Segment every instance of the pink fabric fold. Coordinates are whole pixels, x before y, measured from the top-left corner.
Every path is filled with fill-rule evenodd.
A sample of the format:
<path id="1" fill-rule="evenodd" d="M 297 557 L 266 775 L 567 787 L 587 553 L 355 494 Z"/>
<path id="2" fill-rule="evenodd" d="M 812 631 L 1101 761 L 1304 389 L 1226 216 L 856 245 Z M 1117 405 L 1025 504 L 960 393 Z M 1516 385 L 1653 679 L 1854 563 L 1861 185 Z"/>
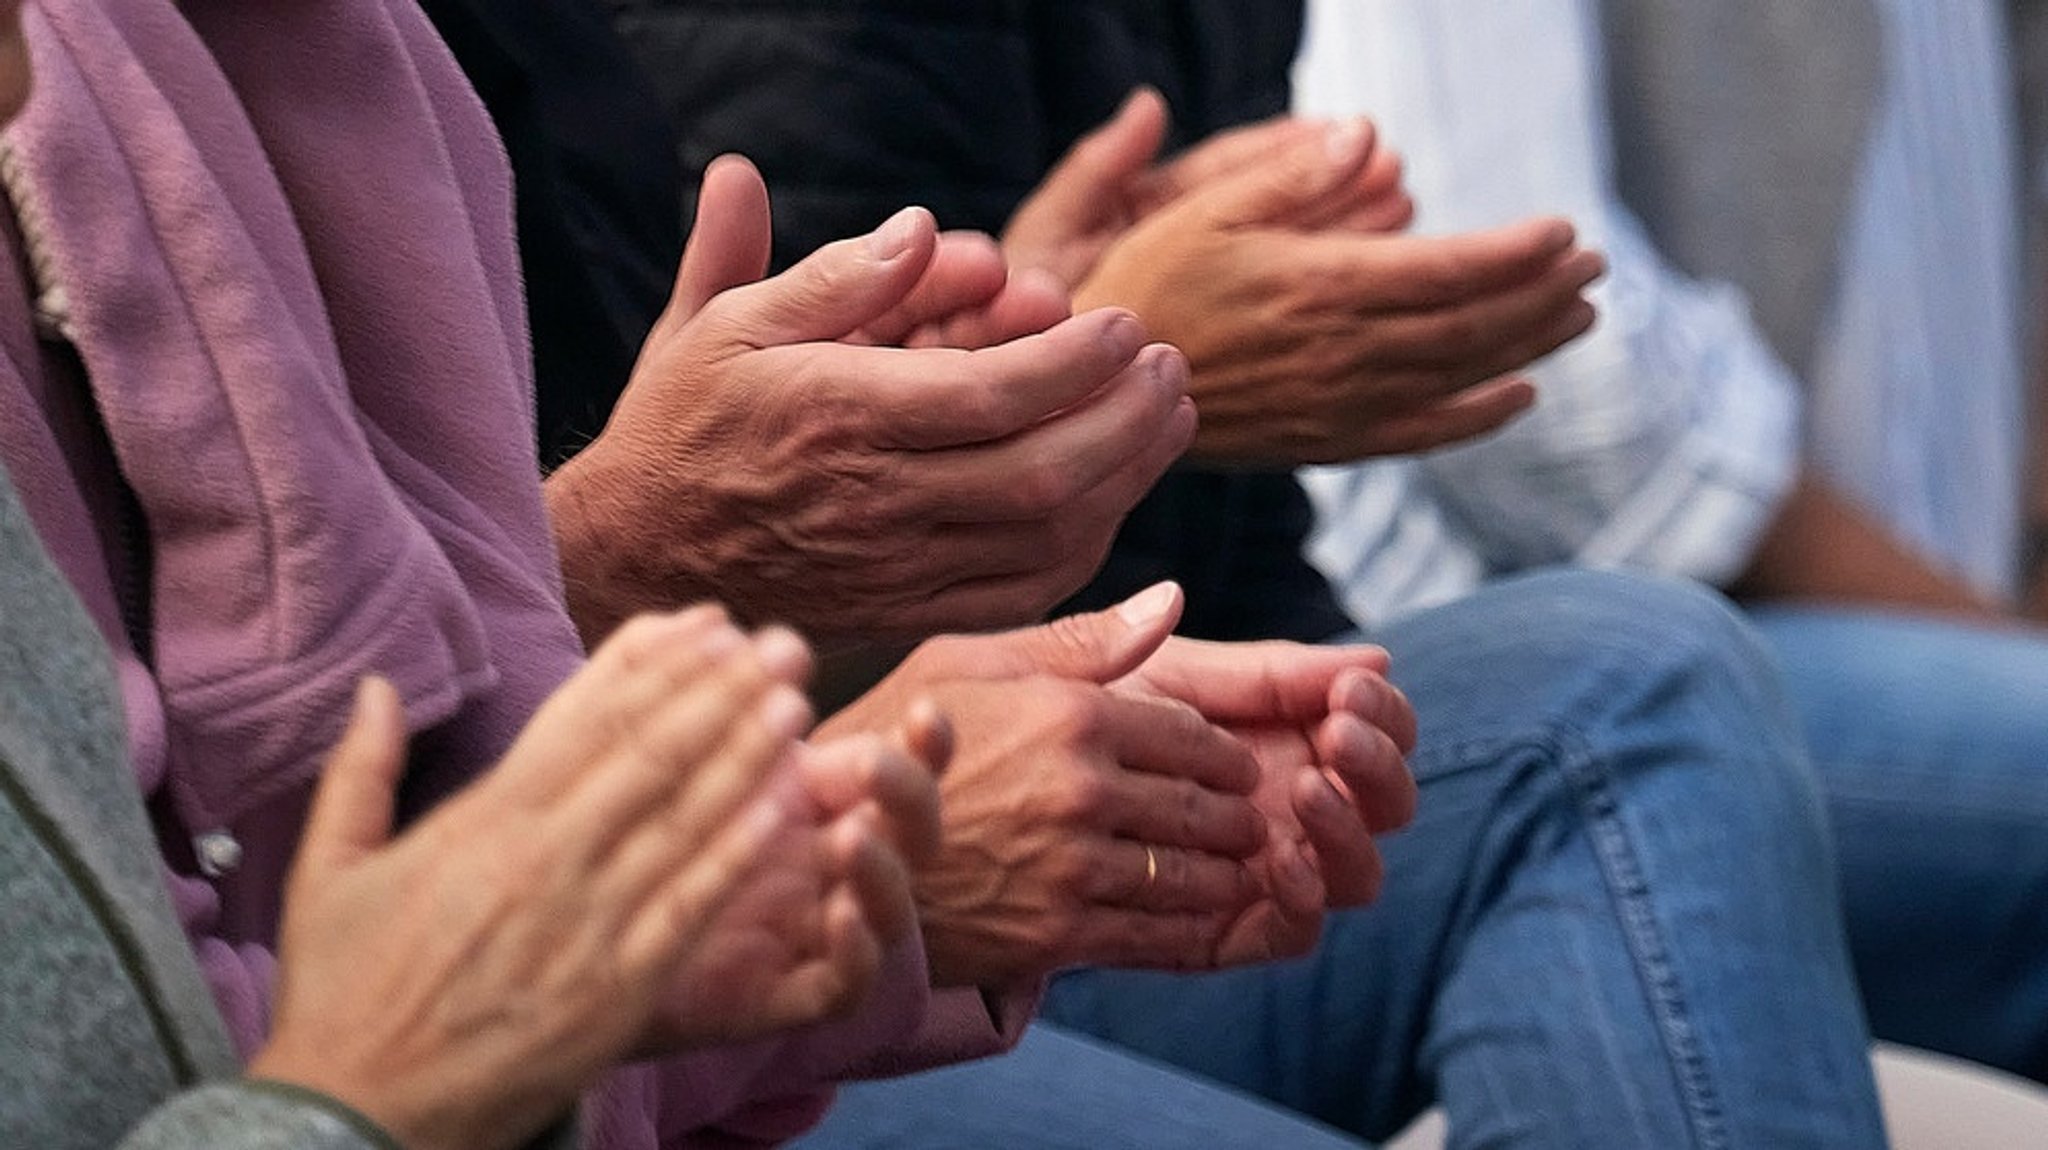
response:
<path id="1" fill-rule="evenodd" d="M 217 999 L 246 1054 L 266 1031 L 278 898 L 311 784 L 365 673 L 398 684 L 415 734 L 406 791 L 414 812 L 489 769 L 533 710 L 579 663 L 533 462 L 530 366 L 505 161 L 481 104 L 411 0 L 40 0 L 25 13 L 38 89 L 8 138 L 20 228 L 0 236 L 36 282 L 0 287 L 0 448 L 39 530 L 116 652 L 139 781 L 164 833 L 167 881 Z M 593 1096 L 590 1142 L 614 1150 L 768 1144 L 799 1132 L 823 1110 L 830 1082 L 866 1065 L 929 1063 L 904 1042 L 927 1025 L 924 956 L 910 944 L 890 954 L 883 990 L 858 1018 L 781 1039 L 625 1069 Z M 1005 1041 L 982 1011 L 932 1043 L 947 1054 L 987 1052 Z M 204 874 L 191 840 L 227 835 L 242 853 L 226 874 Z M 37 303 L 62 316 L 65 341 L 34 338 Z M 142 575 L 153 610 L 137 623 L 133 582 Z"/>

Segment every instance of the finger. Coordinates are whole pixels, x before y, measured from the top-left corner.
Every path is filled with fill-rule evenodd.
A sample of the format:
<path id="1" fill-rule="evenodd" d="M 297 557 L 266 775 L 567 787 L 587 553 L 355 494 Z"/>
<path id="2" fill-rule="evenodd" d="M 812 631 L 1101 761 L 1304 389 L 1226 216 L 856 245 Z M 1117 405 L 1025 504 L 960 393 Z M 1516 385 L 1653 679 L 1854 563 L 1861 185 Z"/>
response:
<path id="1" fill-rule="evenodd" d="M 1386 732 L 1399 751 L 1405 754 L 1413 750 L 1417 739 L 1417 717 L 1406 694 L 1385 677 L 1387 667 L 1383 665 L 1376 670 L 1362 667 L 1340 671 L 1330 682 L 1328 706 L 1331 712 L 1345 711 L 1355 715 L 1376 729 Z"/>
<path id="2" fill-rule="evenodd" d="M 1004 289 L 1010 275 L 1003 256 L 994 239 L 977 232 L 949 232 L 940 234 L 931 263 L 908 295 L 888 312 L 863 326 L 856 339 L 881 346 L 897 346 L 914 331 L 988 306 Z"/>
<path id="3" fill-rule="evenodd" d="M 770 793 L 725 825 L 712 840 L 693 852 L 682 865 L 644 866 L 644 871 L 659 874 L 659 881 L 644 887 L 638 874 L 626 874 L 657 848 L 651 846 L 615 856 L 615 870 L 625 876 L 620 886 L 645 891 L 616 933 L 618 959 L 627 970 L 647 970 L 659 978 L 694 947 L 752 876 L 777 856 L 773 846 L 796 822 L 787 800 Z"/>
<path id="4" fill-rule="evenodd" d="M 701 317 L 712 321 L 734 342 L 757 348 L 844 338 L 902 306 L 929 266 L 937 247 L 936 227 L 929 211 L 916 207 L 903 209 L 867 236 L 828 244 L 781 275 L 724 292 L 703 306 Z"/>
<path id="5" fill-rule="evenodd" d="M 1164 100 L 1156 90 L 1142 86 L 1132 92 L 1112 118 L 1079 140 L 1052 170 L 1019 214 L 1027 213 L 1058 221 L 1084 221 L 1100 217 L 1106 204 L 1126 203 L 1129 184 L 1152 164 L 1165 140 L 1169 114 Z"/>
<path id="6" fill-rule="evenodd" d="M 795 742 L 812 722 L 812 711 L 802 694 L 786 684 L 775 684 L 755 698 L 751 713 L 726 727 L 724 742 L 702 760 L 676 759 L 670 767 L 682 782 L 669 806 L 669 821 L 684 842 L 707 840 L 746 800 L 759 795 L 794 752 Z M 658 729 L 653 738 L 666 741 L 671 736 Z M 690 717 L 677 723 L 695 725 Z"/>
<path id="7" fill-rule="evenodd" d="M 1413 204 L 1402 184 L 1404 172 L 1402 157 L 1391 148 L 1380 146 L 1375 149 L 1345 195 L 1334 197 L 1295 225 L 1312 231 L 1327 228 L 1346 228 L 1356 231 L 1398 231 L 1412 220 Z"/>
<path id="8" fill-rule="evenodd" d="M 902 342 L 905 347 L 980 350 L 1044 332 L 1072 317 L 1071 300 L 1066 286 L 1051 273 L 1036 269 L 1015 269 L 1001 291 L 983 307 L 946 317 L 907 333 Z"/>
<path id="9" fill-rule="evenodd" d="M 1281 116 L 1214 134 L 1138 180 L 1134 197 L 1142 213 L 1156 210 L 1188 194 L 1287 153 L 1289 149 L 1328 130 L 1329 122 L 1289 116 Z"/>
<path id="10" fill-rule="evenodd" d="M 920 509 L 926 518 L 944 522 L 1030 521 L 1052 518 L 1104 483 L 1159 436 L 1186 395 L 1190 369 L 1178 350 L 1158 343 L 1147 348 L 1130 369 L 1083 402 L 1003 440 L 923 454 L 916 460 L 925 497 Z"/>
<path id="11" fill-rule="evenodd" d="M 900 746 L 935 779 L 943 774 L 949 765 L 956 748 L 955 732 L 951 722 L 934 700 L 921 697 L 913 701 L 902 724 L 897 728 L 897 738 Z"/>
<path id="12" fill-rule="evenodd" d="M 851 889 L 855 892 L 862 916 L 879 940 L 890 944 L 907 936 L 916 924 L 917 916 L 910 871 L 903 858 L 870 827 L 866 818 L 854 815 L 833 828 L 831 848 L 840 861 Z"/>
<path id="13" fill-rule="evenodd" d="M 1267 842 L 1266 820 L 1243 794 L 1216 791 L 1189 779 L 1132 771 L 1114 773 L 1107 783 L 1103 808 L 1107 829 L 1144 845 L 1181 848 L 1234 859 L 1246 859 L 1257 853 Z"/>
<path id="14" fill-rule="evenodd" d="M 1455 369 L 1448 378 L 1467 385 L 1525 367 L 1531 360 L 1559 346 L 1551 337 L 1563 316 L 1584 310 L 1583 292 L 1604 272 L 1604 263 L 1597 253 L 1574 250 L 1558 260 L 1552 268 L 1528 283 L 1445 308 L 1393 314 L 1367 309 L 1365 319 L 1376 327 L 1373 356 L 1376 362 Z"/>
<path id="15" fill-rule="evenodd" d="M 1105 611 L 1061 617 L 1043 625 L 1011 632 L 993 639 L 1016 664 L 1051 676 L 1101 683 L 1119 678 L 1144 661 L 1170 635 L 1184 608 L 1184 598 L 1179 585 L 1169 582 L 1156 585 Z"/>
<path id="16" fill-rule="evenodd" d="M 1322 284 L 1327 297 L 1351 300 L 1353 307 L 1389 310 L 1419 310 L 1452 306 L 1530 282 L 1553 268 L 1575 242 L 1575 231 L 1567 220 L 1553 218 L 1528 220 L 1502 228 L 1443 236 L 1319 234 L 1314 243 L 1301 245 L 1297 254 L 1304 280 Z"/>
<path id="17" fill-rule="evenodd" d="M 564 795 L 589 777 L 589 766 L 615 751 L 620 740 L 673 693 L 687 689 L 692 679 L 719 657 L 739 647 L 745 641 L 721 608 L 707 603 L 672 614 L 635 616 L 614 631 L 586 664 L 545 702 L 491 776 L 492 785 L 505 799 L 538 810 L 554 810 Z"/>
<path id="18" fill-rule="evenodd" d="M 350 724 L 328 758 L 317 787 L 299 850 L 297 870 L 315 876 L 363 857 L 388 843 L 392 832 L 396 788 L 404 767 L 407 738 L 402 704 L 390 682 L 372 676 L 359 683 Z"/>
<path id="19" fill-rule="evenodd" d="M 1231 795 L 1250 795 L 1258 785 L 1261 770 L 1249 747 L 1231 734 L 1210 722 L 1193 707 L 1172 699 L 1108 693 L 1096 699 L 1099 731 L 1095 732 L 1103 747 L 1126 769 L 1189 780 L 1213 791 Z"/>
<path id="20" fill-rule="evenodd" d="M 920 602 L 906 606 L 896 620 L 905 635 L 920 636 L 1029 624 L 1078 592 L 1099 571 L 1123 519 L 1194 438 L 1196 423 L 1193 402 L 1184 398 L 1150 444 L 1096 489 L 1051 518 L 1034 523 L 939 524 L 936 528 L 940 540 L 963 557 L 953 577 Z"/>
<path id="21" fill-rule="evenodd" d="M 669 306 L 671 314 L 683 320 L 695 315 L 713 297 L 726 290 L 759 281 L 768 273 L 772 249 L 772 228 L 768 193 L 757 169 L 743 157 L 727 155 L 716 158 L 706 170 L 700 188 L 695 216 Z"/>
<path id="22" fill-rule="evenodd" d="M 1363 431 L 1356 446 L 1339 458 L 1314 459 L 1307 462 L 1342 463 L 1370 457 L 1412 454 L 1462 442 L 1497 430 L 1534 405 L 1538 392 L 1530 381 L 1518 377 L 1492 381 L 1451 396 L 1424 410 L 1376 420 Z"/>
<path id="23" fill-rule="evenodd" d="M 1348 672 L 1379 674 L 1390 664 L 1385 649 L 1370 645 L 1312 645 L 1287 642 L 1220 643 L 1174 638 L 1133 676 L 1130 686 L 1186 702 L 1213 723 L 1296 726 L 1320 721 L 1329 709 L 1333 686 Z"/>
<path id="24" fill-rule="evenodd" d="M 806 791 L 826 819 L 837 819 L 864 808 L 869 822 L 883 839 L 912 859 L 924 859 L 937 850 L 940 838 L 939 797 L 934 771 L 925 762 L 890 746 L 889 742 L 877 736 L 854 736 L 809 749 L 799 758 Z"/>
<path id="25" fill-rule="evenodd" d="M 1172 209 L 1197 213 L 1215 226 L 1229 228 L 1263 224 L 1279 226 L 1310 215 L 1335 198 L 1341 197 L 1370 160 L 1376 141 L 1375 130 L 1368 120 L 1352 119 L 1332 123 L 1322 133 L 1297 140 L 1281 154 L 1249 170 L 1218 181 L 1184 199 Z"/>
<path id="26" fill-rule="evenodd" d="M 564 837 L 577 845 L 563 861 L 601 869 L 620 901 L 635 904 L 706 843 L 716 840 L 724 827 L 750 803 L 766 798 L 773 787 L 797 787 L 794 777 L 783 770 L 794 748 L 794 734 L 809 715 L 801 696 L 786 684 L 773 687 L 756 705 L 753 712 L 730 724 L 724 744 L 700 760 L 661 764 L 662 748 L 650 747 L 645 756 L 667 783 L 667 802 L 643 801 L 642 795 L 661 796 L 661 786 L 594 785 L 581 794 L 564 816 L 572 822 Z M 651 744 L 664 737 L 658 732 L 647 737 Z"/>
<path id="27" fill-rule="evenodd" d="M 1276 843 L 1272 849 L 1268 871 L 1269 894 L 1284 916 L 1295 918 L 1319 918 L 1329 905 L 1328 890 L 1319 871 L 1314 848 L 1299 838 L 1290 838 Z"/>
<path id="28" fill-rule="evenodd" d="M 1233 916 L 1189 911 L 1150 911 L 1097 906 L 1075 933 L 1073 950 L 1091 965 L 1139 969 L 1189 971 L 1214 969 L 1217 943 Z"/>
<path id="29" fill-rule="evenodd" d="M 799 690 L 767 673 L 745 637 L 727 627 L 714 630 L 695 645 L 696 660 L 681 655 L 615 687 L 628 704 L 587 722 L 612 733 L 612 744 L 605 753 L 580 758 L 578 778 L 550 807 L 549 817 L 597 858 L 660 808 L 675 806 L 688 813 L 670 815 L 680 830 L 717 822 L 736 801 L 733 792 L 751 787 L 810 721 L 810 708 Z"/>
<path id="30" fill-rule="evenodd" d="M 853 1012 L 872 990 L 881 970 L 882 945 L 864 917 L 857 897 L 843 889 L 833 892 L 823 911 L 823 949 L 820 958 L 803 964 L 782 978 L 769 1010 L 776 1030 L 824 1021 Z"/>
<path id="31" fill-rule="evenodd" d="M 1414 817 L 1418 790 L 1401 752 L 1389 735 L 1348 713 L 1338 713 L 1325 720 L 1314 733 L 1317 762 L 1329 782 L 1356 811 L 1371 834 L 1387 833 L 1405 825 Z"/>
<path id="32" fill-rule="evenodd" d="M 1131 840 L 1114 840 L 1101 844 L 1099 863 L 1091 869 L 1080 894 L 1093 905 L 1163 912 L 1198 912 L 1222 915 L 1239 912 L 1260 896 L 1259 886 L 1249 867 L 1242 861 L 1189 850 Z"/>
<path id="33" fill-rule="evenodd" d="M 1290 792 L 1291 804 L 1315 853 L 1328 904 L 1334 907 L 1363 906 L 1377 897 L 1383 879 L 1383 865 L 1365 823 L 1354 807 L 1338 794 L 1318 771 L 1303 771 Z"/>
<path id="34" fill-rule="evenodd" d="M 1148 344 L 1148 334 L 1132 312 L 1113 308 L 1084 313 L 1038 334 L 978 350 L 834 347 L 828 375 L 821 364 L 812 371 L 824 389 L 837 391 L 842 407 L 862 413 L 866 434 L 877 446 L 913 450 L 934 450 L 989 442 L 1009 437 L 1093 395 L 1130 366 Z"/>

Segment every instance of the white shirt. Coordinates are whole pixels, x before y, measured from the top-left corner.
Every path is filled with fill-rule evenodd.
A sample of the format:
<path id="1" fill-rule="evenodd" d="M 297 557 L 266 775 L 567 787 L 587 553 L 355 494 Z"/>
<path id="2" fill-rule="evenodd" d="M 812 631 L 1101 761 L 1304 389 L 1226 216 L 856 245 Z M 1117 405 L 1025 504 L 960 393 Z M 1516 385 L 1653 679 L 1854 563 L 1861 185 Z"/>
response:
<path id="1" fill-rule="evenodd" d="M 1310 551 L 1361 619 L 1382 619 L 1465 594 L 1490 574 L 1559 562 L 1646 569 L 1722 583 L 1741 571 L 1796 473 L 1800 452 L 1799 387 L 1750 320 L 1745 299 L 1730 287 L 1693 281 L 1664 263 L 1613 191 L 1597 10 L 1593 0 L 1311 0 L 1305 51 L 1296 71 L 1298 109 L 1310 115 L 1370 113 L 1405 156 L 1423 231 L 1443 232 L 1495 225 L 1536 213 L 1573 217 L 1586 243 L 1606 250 L 1613 271 L 1594 294 L 1603 314 L 1593 333 L 1531 371 L 1542 393 L 1537 409 L 1506 431 L 1482 443 L 1422 458 L 1306 473 L 1323 524 Z M 1906 315 L 1878 327 L 1945 321 L 1955 308 L 1985 309 L 1986 284 L 1970 284 L 1939 300 L 1941 317 Z M 2021 394 L 2017 371 L 1983 389 Z M 1929 209 L 1885 198 L 1893 219 Z M 1989 6 L 1988 0 L 1921 6 L 1947 12 Z M 1902 117 L 1896 83 L 1883 117 Z M 1843 345 L 1848 329 L 1837 319 L 1828 338 Z M 1952 35 L 1936 16 L 1922 34 Z M 2005 476 L 2019 475 L 2017 437 Z M 1887 297 L 1867 302 L 1906 311 L 1906 303 Z M 1867 172 L 1860 201 L 1877 194 Z M 1862 412 L 1866 424 L 1884 409 L 1875 404 Z"/>

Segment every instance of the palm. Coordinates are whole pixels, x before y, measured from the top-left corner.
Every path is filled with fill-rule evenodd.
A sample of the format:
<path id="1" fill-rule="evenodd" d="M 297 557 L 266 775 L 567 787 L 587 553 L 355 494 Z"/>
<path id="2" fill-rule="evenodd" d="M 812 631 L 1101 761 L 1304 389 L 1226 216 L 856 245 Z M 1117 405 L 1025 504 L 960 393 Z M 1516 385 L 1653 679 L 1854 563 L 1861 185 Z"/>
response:
<path id="1" fill-rule="evenodd" d="M 1251 749 L 1264 774 L 1252 800 L 1267 819 L 1267 846 L 1252 862 L 1252 870 L 1261 882 L 1262 894 L 1225 928 L 1217 943 L 1217 957 L 1222 965 L 1266 961 L 1304 954 L 1314 946 L 1319 935 L 1324 891 L 1316 874 L 1305 832 L 1295 812 L 1291 794 L 1295 779 L 1314 762 L 1309 739 L 1297 728 L 1244 726 L 1227 728 Z M 1290 861 L 1283 852 L 1292 853 L 1298 861 Z"/>

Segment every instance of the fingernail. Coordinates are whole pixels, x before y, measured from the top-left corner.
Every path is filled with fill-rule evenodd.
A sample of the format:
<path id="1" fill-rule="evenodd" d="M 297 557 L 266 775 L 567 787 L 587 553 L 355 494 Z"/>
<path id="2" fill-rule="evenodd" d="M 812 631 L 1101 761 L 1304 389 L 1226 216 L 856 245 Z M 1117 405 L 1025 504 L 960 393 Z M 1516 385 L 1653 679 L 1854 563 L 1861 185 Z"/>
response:
<path id="1" fill-rule="evenodd" d="M 872 233 L 867 240 L 870 257 L 878 263 L 890 263 L 903 256 L 910 248 L 922 229 L 923 217 L 927 214 L 923 208 L 909 207 L 898 212 Z"/>
<path id="2" fill-rule="evenodd" d="M 1149 369 L 1155 381 L 1178 394 L 1184 394 L 1189 378 L 1188 364 L 1183 354 L 1169 345 L 1161 345 L 1153 354 Z"/>
<path id="3" fill-rule="evenodd" d="M 1120 311 L 1113 314 L 1102 330 L 1101 341 L 1113 357 L 1127 360 L 1137 354 L 1145 345 L 1147 334 L 1143 326 L 1134 314 L 1125 311 Z"/>
<path id="4" fill-rule="evenodd" d="M 1363 160 L 1364 149 L 1372 137 L 1367 120 L 1351 118 L 1333 123 L 1324 133 L 1325 156 L 1334 166 L 1345 167 L 1351 166 Z"/>
<path id="5" fill-rule="evenodd" d="M 1176 583 L 1170 581 L 1160 583 L 1126 600 L 1115 608 L 1115 612 L 1122 621 L 1132 628 L 1140 628 L 1152 624 L 1169 613 L 1177 603 L 1181 592 Z"/>

